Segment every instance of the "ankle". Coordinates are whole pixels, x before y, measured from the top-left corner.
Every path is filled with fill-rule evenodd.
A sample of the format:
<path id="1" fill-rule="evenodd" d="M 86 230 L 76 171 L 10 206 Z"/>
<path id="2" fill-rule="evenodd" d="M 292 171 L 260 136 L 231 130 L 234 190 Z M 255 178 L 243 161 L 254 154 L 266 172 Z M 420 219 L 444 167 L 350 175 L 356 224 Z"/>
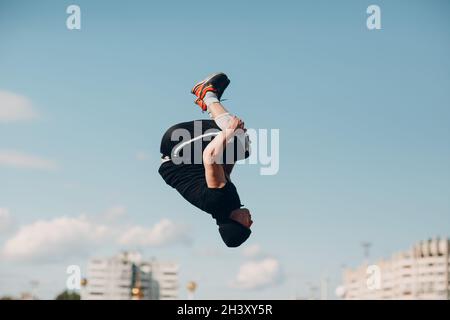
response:
<path id="1" fill-rule="evenodd" d="M 204 98 L 203 99 L 204 102 L 208 108 L 212 105 L 216 103 L 220 103 L 220 102 L 217 96 L 214 92 L 209 91 L 209 92 L 206 93 Z"/>

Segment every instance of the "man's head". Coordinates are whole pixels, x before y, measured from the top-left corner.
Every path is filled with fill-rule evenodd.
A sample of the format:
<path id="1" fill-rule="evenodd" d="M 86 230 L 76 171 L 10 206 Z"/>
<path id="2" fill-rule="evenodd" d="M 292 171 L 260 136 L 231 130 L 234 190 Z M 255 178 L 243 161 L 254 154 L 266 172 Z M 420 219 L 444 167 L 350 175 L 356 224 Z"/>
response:
<path id="1" fill-rule="evenodd" d="M 230 219 L 231 219 L 241 224 L 246 228 L 250 228 L 253 223 L 250 212 L 247 208 L 238 208 L 240 209 L 233 210 L 230 215 Z"/>
<path id="2" fill-rule="evenodd" d="M 251 215 L 248 209 L 244 208 L 240 208 L 232 211 L 230 215 L 228 220 L 219 224 L 219 232 L 225 244 L 229 247 L 238 247 L 248 239 L 251 233 L 250 227 L 253 222 L 251 219 Z"/>

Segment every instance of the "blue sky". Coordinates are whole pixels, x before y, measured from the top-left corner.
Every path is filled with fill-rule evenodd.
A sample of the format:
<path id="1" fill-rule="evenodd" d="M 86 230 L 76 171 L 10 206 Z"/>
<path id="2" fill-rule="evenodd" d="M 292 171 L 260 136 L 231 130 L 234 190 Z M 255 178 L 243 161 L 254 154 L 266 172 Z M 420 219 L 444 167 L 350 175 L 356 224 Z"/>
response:
<path id="1" fill-rule="evenodd" d="M 378 258 L 409 247 L 415 242 L 435 235 L 448 236 L 450 207 L 450 42 L 450 4 L 446 1 L 247 1 L 228 1 L 201 6 L 187 1 L 156 2 L 152 1 L 1 1 L 0 6 L 0 91 L 26 98 L 36 116 L 33 120 L 0 122 L 0 151 L 43 158 L 50 168 L 17 168 L 0 162 L 0 208 L 10 216 L 10 228 L 0 228 L 0 246 L 16 236 L 21 227 L 65 217 L 100 217 L 111 208 L 122 207 L 124 212 L 118 223 L 150 227 L 165 219 L 188 226 L 193 245 L 175 244 L 161 247 L 139 246 L 145 255 L 180 262 L 182 285 L 192 278 L 200 282 L 198 298 L 287 298 L 308 293 L 308 283 L 318 284 L 322 276 L 329 277 L 333 286 L 338 285 L 342 265 L 355 266 L 362 261 L 361 241 L 372 241 L 371 257 Z M 255 222 L 248 247 L 259 246 L 264 253 L 257 258 L 244 257 L 241 250 L 224 249 L 211 218 L 189 205 L 158 176 L 160 138 L 165 129 L 175 123 L 203 117 L 189 92 L 194 82 L 213 71 L 225 71 L 233 81 L 225 94 L 227 107 L 245 120 L 250 128 L 280 129 L 280 170 L 276 176 L 259 176 L 259 166 L 237 166 L 234 179 L 244 203 L 252 210 Z M 89 256 L 113 254 L 120 249 L 133 249 L 113 242 L 76 250 L 58 248 L 58 257 L 0 262 L 0 295 L 28 290 L 28 280 L 37 278 L 41 282 L 37 294 L 48 298 L 64 288 L 66 265 L 85 264 Z M 261 290 L 244 290 L 229 286 L 241 266 L 251 260 L 271 259 L 278 262 L 284 279 Z M 67 6 L 74 3 L 82 8 L 82 30 L 70 31 L 65 26 Z M 372 3 L 381 7 L 382 30 L 370 31 L 366 28 L 366 8 Z M 136 153 L 145 153 L 145 159 L 137 160 Z"/>

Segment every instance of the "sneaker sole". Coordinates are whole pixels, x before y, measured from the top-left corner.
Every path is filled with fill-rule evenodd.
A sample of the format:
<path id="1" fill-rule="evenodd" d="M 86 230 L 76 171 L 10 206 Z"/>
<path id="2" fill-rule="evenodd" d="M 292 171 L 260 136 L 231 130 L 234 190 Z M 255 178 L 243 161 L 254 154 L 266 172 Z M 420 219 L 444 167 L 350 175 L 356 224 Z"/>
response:
<path id="1" fill-rule="evenodd" d="M 227 77 L 224 73 L 220 72 L 218 73 L 214 73 L 208 76 L 208 77 L 201 81 L 196 84 L 195 85 L 191 91 L 192 94 L 195 94 L 195 92 L 199 85 L 205 84 L 215 77 L 219 75 L 225 75 L 223 76 Z"/>

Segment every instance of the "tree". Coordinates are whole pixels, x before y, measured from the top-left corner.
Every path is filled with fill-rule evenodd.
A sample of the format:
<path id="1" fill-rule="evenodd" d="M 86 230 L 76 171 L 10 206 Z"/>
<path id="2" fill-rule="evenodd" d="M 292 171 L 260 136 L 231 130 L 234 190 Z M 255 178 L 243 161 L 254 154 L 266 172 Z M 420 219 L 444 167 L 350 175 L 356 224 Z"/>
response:
<path id="1" fill-rule="evenodd" d="M 76 292 L 65 290 L 56 296 L 55 300 L 80 300 L 80 295 Z"/>

